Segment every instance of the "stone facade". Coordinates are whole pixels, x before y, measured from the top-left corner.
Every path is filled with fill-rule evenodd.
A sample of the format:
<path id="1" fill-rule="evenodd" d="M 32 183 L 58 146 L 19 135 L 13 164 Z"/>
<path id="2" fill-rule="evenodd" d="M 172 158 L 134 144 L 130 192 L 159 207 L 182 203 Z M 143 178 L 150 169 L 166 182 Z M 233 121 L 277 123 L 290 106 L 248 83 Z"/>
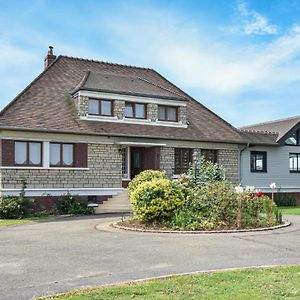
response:
<path id="1" fill-rule="evenodd" d="M 232 182 L 234 183 L 238 183 L 240 179 L 239 176 L 239 150 L 229 149 L 220 149 L 218 152 L 218 162 L 225 170 L 225 174 L 227 179 Z"/>
<path id="2" fill-rule="evenodd" d="M 148 104 L 147 107 L 147 119 L 152 120 L 150 121 L 155 122 L 158 118 L 158 105 L 156 104 Z"/>
<path id="3" fill-rule="evenodd" d="M 115 99 L 113 106 L 114 104 L 113 108 L 114 106 L 114 111 L 113 113 L 115 117 L 116 115 L 118 119 L 123 119 L 124 117 L 125 105 L 125 101 L 116 101 Z"/>
<path id="4" fill-rule="evenodd" d="M 108 188 L 120 188 L 122 185 L 121 154 L 119 151 L 119 147 L 115 145 L 110 145 L 88 144 L 88 170 L 64 170 L 63 168 L 59 169 L 11 169 L 9 168 L 1 170 L 1 184 L 2 188 L 20 188 L 22 181 L 24 177 L 27 183 L 27 188 Z"/>
<path id="5" fill-rule="evenodd" d="M 160 170 L 165 170 L 168 177 L 172 177 L 174 172 L 174 165 L 175 149 L 171 147 L 161 147 L 160 156 Z"/>
<path id="6" fill-rule="evenodd" d="M 186 106 L 184 107 L 179 107 L 178 116 L 178 120 L 182 122 L 183 124 L 187 124 L 188 120 L 187 112 L 187 108 Z"/>
<path id="7" fill-rule="evenodd" d="M 75 104 L 77 108 L 79 117 L 80 116 L 87 116 L 88 112 L 88 100 L 89 98 L 85 96 L 82 96 L 75 98 Z"/>

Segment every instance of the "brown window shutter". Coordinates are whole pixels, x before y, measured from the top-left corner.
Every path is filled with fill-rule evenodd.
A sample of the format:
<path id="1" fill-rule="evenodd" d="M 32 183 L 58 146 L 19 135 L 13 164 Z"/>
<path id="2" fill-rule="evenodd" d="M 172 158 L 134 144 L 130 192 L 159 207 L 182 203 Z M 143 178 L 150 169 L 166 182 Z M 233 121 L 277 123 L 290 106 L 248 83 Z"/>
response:
<path id="1" fill-rule="evenodd" d="M 10 140 L 2 140 L 1 143 L 1 149 L 2 157 L 1 162 L 2 160 L 2 166 L 14 166 L 14 141 Z"/>
<path id="2" fill-rule="evenodd" d="M 88 167 L 88 144 L 82 143 L 78 143 L 74 145 L 75 147 L 75 160 L 74 158 L 75 167 L 84 168 Z"/>

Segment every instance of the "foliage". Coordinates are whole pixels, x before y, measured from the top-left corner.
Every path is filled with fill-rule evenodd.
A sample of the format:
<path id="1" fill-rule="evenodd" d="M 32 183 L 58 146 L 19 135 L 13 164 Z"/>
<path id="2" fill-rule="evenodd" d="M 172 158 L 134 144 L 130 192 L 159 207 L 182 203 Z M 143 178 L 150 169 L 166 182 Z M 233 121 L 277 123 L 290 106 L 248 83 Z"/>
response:
<path id="1" fill-rule="evenodd" d="M 184 196 L 177 182 L 171 181 L 165 178 L 152 178 L 152 180 L 142 182 L 135 186 L 135 190 L 131 190 L 130 198 L 133 208 L 134 212 L 138 219 L 138 220 L 147 222 L 152 221 L 162 221 L 170 218 L 179 207 L 183 204 L 184 200 Z"/>
<path id="2" fill-rule="evenodd" d="M 190 193 L 187 197 L 182 209 L 175 214 L 172 220 L 172 225 L 180 229 L 188 229 L 192 230 L 201 229 L 214 229 L 221 228 L 228 225 L 235 224 L 237 206 L 236 195 L 232 184 L 226 181 L 218 181 L 214 182 L 211 182 L 201 186 L 190 190 Z"/>
<path id="3" fill-rule="evenodd" d="M 147 181 L 150 181 L 154 179 L 167 179 L 165 172 L 154 170 L 146 170 L 140 173 L 132 179 L 128 186 L 128 189 L 130 195 L 135 189 L 136 189 L 138 185 Z"/>
<path id="4" fill-rule="evenodd" d="M 225 172 L 223 168 L 216 163 L 206 160 L 203 156 L 199 155 L 194 158 L 194 162 L 190 167 L 187 173 L 186 179 L 188 180 L 190 185 L 193 186 L 200 186 L 210 182 L 221 181 L 225 180 Z"/>
<path id="5" fill-rule="evenodd" d="M 70 214 L 74 215 L 78 214 L 82 214 L 86 215 L 94 213 L 94 209 L 90 207 L 87 206 L 87 202 L 81 199 L 77 196 L 72 195 L 70 194 L 66 194 L 58 201 L 57 206 L 58 212 L 61 214 Z"/>
<path id="6" fill-rule="evenodd" d="M 8 196 L 3 196 L 0 200 L 0 218 L 5 219 L 20 219 L 28 217 L 32 215 L 33 213 L 33 206 L 34 200 L 27 197 L 25 197 L 26 182 L 24 178 L 22 181 L 22 186 L 21 191 L 18 197 Z"/>
<path id="7" fill-rule="evenodd" d="M 296 206 L 296 195 L 292 193 L 291 194 L 275 193 L 274 194 L 274 200 L 277 206 Z"/>

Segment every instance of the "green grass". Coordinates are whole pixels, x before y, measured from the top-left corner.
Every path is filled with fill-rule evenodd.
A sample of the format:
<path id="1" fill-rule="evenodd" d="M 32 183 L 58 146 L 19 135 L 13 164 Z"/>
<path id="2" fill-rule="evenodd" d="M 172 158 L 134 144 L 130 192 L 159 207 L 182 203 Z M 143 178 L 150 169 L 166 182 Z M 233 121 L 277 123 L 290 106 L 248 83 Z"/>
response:
<path id="1" fill-rule="evenodd" d="M 298 207 L 279 207 L 279 208 L 282 213 L 282 214 L 291 215 L 300 215 L 300 206 L 296 206 Z"/>
<path id="2" fill-rule="evenodd" d="M 27 223 L 32 222 L 39 222 L 49 220 L 50 217 L 44 216 L 40 217 L 34 217 L 22 219 L 0 219 L 0 227 L 15 225 Z"/>
<path id="3" fill-rule="evenodd" d="M 240 300 L 273 299 L 300 299 L 300 266 L 291 266 L 289 267 L 280 267 L 264 269 L 252 269 L 207 273 L 194 275 L 176 276 L 170 278 L 153 280 L 139 283 L 133 283 L 125 285 L 119 285 L 67 293 L 63 295 L 45 298 L 45 299 L 76 300 L 104 300 L 119 299 L 123 300 L 136 299 L 147 299 L 154 300 L 171 299 L 202 299 L 225 300 Z"/>

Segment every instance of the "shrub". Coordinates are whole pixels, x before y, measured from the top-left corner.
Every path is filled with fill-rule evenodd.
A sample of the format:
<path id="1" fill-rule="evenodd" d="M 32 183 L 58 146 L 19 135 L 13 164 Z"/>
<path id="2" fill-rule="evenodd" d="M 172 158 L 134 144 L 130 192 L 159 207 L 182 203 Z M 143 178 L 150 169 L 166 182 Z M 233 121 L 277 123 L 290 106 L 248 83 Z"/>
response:
<path id="1" fill-rule="evenodd" d="M 0 218 L 7 219 L 20 219 L 31 216 L 33 213 L 33 206 L 34 200 L 26 197 L 25 196 L 26 181 L 23 178 L 22 182 L 22 186 L 21 191 L 18 197 L 8 196 L 3 196 L 0 200 Z"/>
<path id="2" fill-rule="evenodd" d="M 78 214 L 82 214 L 86 215 L 94 213 L 94 209 L 90 207 L 87 206 L 87 202 L 83 200 L 81 200 L 78 196 L 70 195 L 72 194 L 67 194 L 64 196 L 58 201 L 57 206 L 58 212 L 61 214 L 70 214 L 74 215 Z"/>
<path id="3" fill-rule="evenodd" d="M 131 190 L 130 198 L 131 202 L 134 212 L 139 220 L 147 222 L 156 221 L 161 221 L 168 220 L 174 213 L 184 202 L 184 196 L 177 182 L 171 181 L 165 178 L 152 178 L 152 180 L 142 182 L 137 185 L 134 190 Z"/>
<path id="4" fill-rule="evenodd" d="M 146 181 L 150 181 L 154 179 L 167 179 L 166 173 L 162 171 L 152 170 L 146 170 L 140 173 L 132 179 L 128 186 L 129 195 L 131 193 L 136 189 L 138 185 L 145 182 Z"/>
<path id="5" fill-rule="evenodd" d="M 217 181 L 215 182 L 211 182 L 201 186 L 191 189 L 181 210 L 175 214 L 172 220 L 172 225 L 181 229 L 206 229 L 219 228 L 229 224 L 235 224 L 237 207 L 236 195 L 232 184 L 226 181 Z"/>
<path id="6" fill-rule="evenodd" d="M 296 206 L 296 195 L 292 193 L 290 194 L 275 193 L 274 196 L 274 200 L 276 204 L 276 205 L 281 206 Z"/>
<path id="7" fill-rule="evenodd" d="M 225 172 L 223 168 L 216 163 L 206 160 L 203 156 L 199 155 L 195 157 L 194 162 L 190 167 L 188 170 L 186 179 L 187 178 L 192 186 L 199 186 L 204 184 L 213 182 L 218 181 L 224 181 L 225 179 Z"/>

